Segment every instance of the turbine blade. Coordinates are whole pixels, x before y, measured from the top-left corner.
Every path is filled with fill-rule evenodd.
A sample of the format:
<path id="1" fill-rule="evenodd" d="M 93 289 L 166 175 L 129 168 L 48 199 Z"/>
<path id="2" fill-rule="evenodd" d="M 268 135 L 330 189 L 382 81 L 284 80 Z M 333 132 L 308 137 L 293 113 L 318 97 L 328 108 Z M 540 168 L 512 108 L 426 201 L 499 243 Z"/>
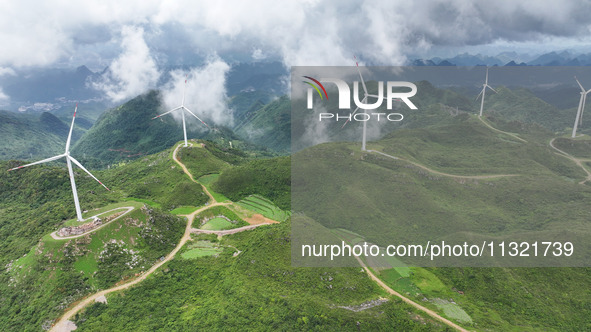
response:
<path id="1" fill-rule="evenodd" d="M 368 93 L 368 91 L 366 85 L 364 81 L 360 70 L 358 64 L 356 57 L 354 55 L 354 57 L 356 61 L 356 66 L 362 83 L 365 94 L 366 96 Z"/>
<path id="2" fill-rule="evenodd" d="M 72 121 L 66 144 L 65 152 L 66 154 L 69 150 L 70 145 L 71 141 L 71 138 L 73 130 L 74 123 L 76 115 L 78 104 L 77 102 L 76 105 Z"/>
<path id="3" fill-rule="evenodd" d="M 39 161 L 21 166 L 7 170 L 10 171 L 27 167 L 35 165 L 52 161 L 59 159 L 65 156 L 65 154 L 61 154 L 63 155 L 60 155 L 49 158 Z"/>
<path id="4" fill-rule="evenodd" d="M 488 72 L 489 68 L 487 66 L 486 70 L 486 74 L 485 85 L 489 85 L 487 84 L 488 82 Z"/>
<path id="5" fill-rule="evenodd" d="M 184 106 L 185 96 L 186 87 L 188 78 L 188 74 L 187 73 L 185 80 L 185 82 L 183 90 L 182 104 L 180 105 Z"/>
<path id="6" fill-rule="evenodd" d="M 581 112 L 579 120 L 579 125 L 582 125 L 582 120 L 585 106 L 586 98 L 586 94 L 583 94 L 583 101 L 581 109 Z"/>
<path id="7" fill-rule="evenodd" d="M 174 108 L 171 110 L 157 116 L 152 118 L 152 120 L 163 116 L 179 109 L 183 107 L 184 106 L 179 106 L 175 108 Z"/>
<path id="8" fill-rule="evenodd" d="M 107 187 L 100 181 L 94 176 L 85 168 L 82 165 L 82 164 L 72 157 L 70 156 L 67 157 L 75 164 L 89 175 L 106 189 L 110 191 L 111 190 Z"/>
<path id="9" fill-rule="evenodd" d="M 382 96 L 374 95 L 370 94 L 365 95 L 368 97 L 373 97 L 379 99 L 383 99 L 381 100 L 386 99 Z"/>
<path id="10" fill-rule="evenodd" d="M 481 95 L 483 94 L 485 88 L 483 86 L 483 88 L 479 94 L 475 97 L 475 100 L 477 100 L 480 96 Z"/>
<path id="11" fill-rule="evenodd" d="M 353 117 L 360 108 L 361 107 L 357 107 L 354 111 L 355 112 L 351 113 L 351 117 Z M 346 122 L 345 122 L 341 128 L 342 129 L 350 122 L 348 118 Z M 367 96 L 362 99 L 362 103 L 364 103 L 365 104 L 367 100 Z"/>
<path id="12" fill-rule="evenodd" d="M 493 91 L 493 92 L 497 93 L 497 91 L 490 86 L 488 85 L 485 86 L 487 87 Z"/>
<path id="13" fill-rule="evenodd" d="M 579 81 L 576 77 L 576 76 L 574 77 L 579 86 L 584 93 L 586 91 L 583 87 Z"/>
<path id="14" fill-rule="evenodd" d="M 187 108 L 183 106 L 183 109 L 190 113 L 192 115 L 200 121 L 201 121 L 201 123 L 205 125 L 205 126 L 209 128 L 209 126 L 202 120 Z"/>

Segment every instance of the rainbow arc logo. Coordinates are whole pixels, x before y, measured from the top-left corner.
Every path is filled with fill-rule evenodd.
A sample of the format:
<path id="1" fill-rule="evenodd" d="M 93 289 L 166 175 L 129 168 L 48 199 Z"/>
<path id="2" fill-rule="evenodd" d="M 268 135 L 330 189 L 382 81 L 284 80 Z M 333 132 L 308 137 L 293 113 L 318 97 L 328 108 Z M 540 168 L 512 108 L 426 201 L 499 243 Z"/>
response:
<path id="1" fill-rule="evenodd" d="M 317 92 L 321 99 L 323 99 L 323 96 L 319 88 L 320 87 L 324 93 L 324 95 L 326 98 L 326 100 L 328 100 L 328 96 L 326 90 L 322 84 L 317 80 L 316 79 L 309 76 L 303 76 L 303 77 L 308 79 L 317 84 L 315 85 L 308 81 L 302 81 L 305 83 L 309 85 L 314 88 Z"/>

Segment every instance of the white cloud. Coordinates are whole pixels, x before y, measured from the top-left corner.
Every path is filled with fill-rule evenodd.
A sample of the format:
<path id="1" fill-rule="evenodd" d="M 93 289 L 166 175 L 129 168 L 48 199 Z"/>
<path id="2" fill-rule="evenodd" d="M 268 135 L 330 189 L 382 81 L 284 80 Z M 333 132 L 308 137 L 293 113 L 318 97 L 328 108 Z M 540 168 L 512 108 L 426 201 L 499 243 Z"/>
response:
<path id="1" fill-rule="evenodd" d="M 16 73 L 12 68 L 4 67 L 0 67 L 0 76 L 8 75 L 12 76 L 16 75 Z"/>
<path id="2" fill-rule="evenodd" d="M 185 101 L 184 105 L 199 117 L 206 122 L 211 121 L 215 124 L 231 125 L 232 121 L 232 110 L 227 107 L 227 98 L 225 86 L 227 74 L 231 67 L 217 56 L 211 56 L 203 67 L 193 68 L 187 73 L 181 70 L 176 70 L 171 73 L 172 78 L 169 85 L 162 90 L 162 99 L 166 109 L 167 110 L 180 106 L 183 96 L 183 90 L 185 89 Z M 178 119 L 180 118 L 180 111 L 171 113 Z M 185 88 L 185 75 L 187 75 L 187 82 Z M 186 114 L 191 118 L 191 115 Z"/>
<path id="3" fill-rule="evenodd" d="M 487 45 L 497 42 L 518 43 L 541 40 L 550 37 L 568 38 L 579 44 L 589 41 L 591 3 L 577 0 L 523 2 L 508 0 L 491 1 L 437 0 L 412 2 L 399 0 L 366 1 L 266 0 L 249 1 L 225 0 L 196 2 L 188 0 L 169 1 L 151 0 L 93 0 L 76 2 L 56 0 L 0 1 L 0 45 L 5 51 L 0 53 L 0 67 L 46 66 L 69 61 L 79 65 L 89 61 L 109 63 L 128 47 L 113 43 L 128 26 L 143 27 L 149 47 L 159 46 L 152 52 L 165 60 L 173 55 L 188 60 L 196 55 L 240 51 L 254 58 L 280 56 L 287 65 L 351 65 L 353 53 L 375 64 L 391 65 L 402 64 L 407 54 L 436 47 L 453 46 Z M 120 93 L 111 91 L 116 99 Z M 150 61 L 142 63 L 150 66 Z"/>
<path id="4" fill-rule="evenodd" d="M 99 82 L 93 82 L 94 87 L 105 92 L 108 98 L 114 102 L 119 102 L 145 92 L 147 89 L 155 87 L 160 75 L 155 61 L 150 54 L 150 51 L 143 37 L 144 32 L 142 28 L 128 27 L 127 26 L 122 29 L 122 38 L 121 45 L 124 51 L 111 64 L 108 70 Z"/>
<path id="5" fill-rule="evenodd" d="M 5 102 L 9 100 L 10 99 L 9 96 L 7 96 L 3 91 L 1 87 L 0 90 L 0 102 Z"/>
<path id="6" fill-rule="evenodd" d="M 255 48 L 257 49 L 254 49 L 251 55 L 252 59 L 259 61 L 259 60 L 263 60 L 267 58 L 267 55 L 259 48 Z"/>

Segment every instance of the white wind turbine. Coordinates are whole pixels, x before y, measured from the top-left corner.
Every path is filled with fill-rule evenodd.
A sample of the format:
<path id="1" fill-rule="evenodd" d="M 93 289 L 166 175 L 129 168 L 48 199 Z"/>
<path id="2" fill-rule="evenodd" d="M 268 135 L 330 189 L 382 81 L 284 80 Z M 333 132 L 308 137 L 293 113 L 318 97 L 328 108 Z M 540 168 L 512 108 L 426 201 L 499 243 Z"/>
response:
<path id="1" fill-rule="evenodd" d="M 72 165 L 71 163 L 75 164 L 103 186 L 105 188 L 109 190 L 105 185 L 90 173 L 87 169 L 82 166 L 82 164 L 72 157 L 70 155 L 69 147 L 70 145 L 74 122 L 78 105 L 76 103 L 76 106 L 69 133 L 66 144 L 65 153 L 60 155 L 25 165 L 7 170 L 10 171 L 27 167 L 60 159 L 61 158 L 66 158 L 73 195 L 76 211 L 78 221 L 83 221 L 82 214 L 78 197 L 74 176 Z"/>
<path id="2" fill-rule="evenodd" d="M 207 127 L 209 127 L 205 122 L 198 117 L 186 107 L 184 105 L 185 97 L 185 93 L 187 81 L 187 77 L 185 80 L 185 84 L 183 90 L 183 94 L 182 101 L 181 105 L 171 110 L 152 118 L 152 120 L 158 118 L 175 111 L 177 110 L 181 110 L 184 136 L 184 142 L 185 142 L 184 146 L 186 147 L 188 146 L 187 141 L 187 136 L 185 118 L 185 111 L 189 112 L 192 115 L 199 120 L 203 124 Z"/>
<path id="3" fill-rule="evenodd" d="M 580 91 L 581 96 L 573 129 L 572 134 L 572 138 L 575 138 L 578 125 L 582 124 L 582 118 L 584 110 L 586 98 L 586 96 L 591 90 L 585 90 L 581 84 L 575 76 L 575 79 L 581 89 L 581 93 Z"/>
<path id="4" fill-rule="evenodd" d="M 486 77 L 485 82 L 483 85 L 482 91 L 479 94 L 476 98 L 477 100 L 479 96 L 482 95 L 482 98 L 481 103 L 479 116 L 481 117 L 483 112 L 483 108 L 485 95 L 486 89 L 487 87 L 491 89 L 493 92 L 498 93 L 492 87 L 488 85 L 488 66 L 486 69 Z"/>
<path id="5" fill-rule="evenodd" d="M 358 65 L 358 63 L 356 60 L 356 65 L 362 84 L 364 91 L 364 96 L 362 100 L 361 101 L 362 104 L 366 104 L 368 96 L 369 97 L 371 97 L 379 99 L 383 99 L 383 97 L 381 96 L 369 94 L 365 83 Z M 366 151 L 366 137 L 367 125 L 367 121 L 363 121 L 362 142 L 362 151 Z M 351 115 L 352 118 L 355 114 L 360 108 L 359 106 L 358 106 Z M 341 128 L 344 128 L 345 126 L 349 121 L 348 119 L 343 125 Z M 364 108 L 364 114 L 366 114 L 366 110 Z M 357 61 L 356 57 L 355 58 Z"/>

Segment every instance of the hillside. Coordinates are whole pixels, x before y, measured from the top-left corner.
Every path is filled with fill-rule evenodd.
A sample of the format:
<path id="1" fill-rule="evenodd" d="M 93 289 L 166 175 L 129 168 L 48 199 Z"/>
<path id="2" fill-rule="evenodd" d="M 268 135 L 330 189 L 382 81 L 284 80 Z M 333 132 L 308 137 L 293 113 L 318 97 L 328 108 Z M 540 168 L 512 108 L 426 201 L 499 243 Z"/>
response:
<path id="1" fill-rule="evenodd" d="M 0 145 L 0 160 L 21 159 L 27 160 L 47 158 L 59 154 L 63 153 L 69 129 L 70 122 L 66 123 L 51 113 L 45 112 L 39 114 L 19 113 L 4 111 L 0 111 Z M 74 131 L 72 141 L 79 139 L 84 130 L 76 126 Z M 69 121 L 70 121 L 74 109 L 70 109 Z"/>
<path id="2" fill-rule="evenodd" d="M 256 103 L 238 119 L 234 128 L 235 132 L 246 140 L 282 153 L 290 151 L 291 136 L 290 133 L 291 102 L 287 96 L 283 96 L 263 106 L 262 103 Z"/>
<path id="3" fill-rule="evenodd" d="M 328 331 L 365 329 L 370 330 L 387 330 L 396 325 L 408 331 L 434 331 L 445 330 L 440 325 L 412 312 L 411 308 L 398 300 L 391 300 L 372 308 L 355 312 L 364 303 L 379 300 L 383 293 L 357 268 L 325 269 L 294 268 L 290 264 L 290 223 L 274 225 L 224 238 L 218 244 L 225 249 L 217 256 L 173 260 L 161 271 L 139 286 L 108 298 L 108 305 L 95 304 L 77 318 L 76 323 L 79 331 L 94 331 L 98 329 L 117 330 L 146 330 L 164 327 L 174 330 L 318 330 Z M 117 319 L 109 319 L 114 316 L 121 317 Z"/>
<path id="4" fill-rule="evenodd" d="M 160 101 L 158 92 L 152 91 L 144 95 L 141 95 L 118 107 L 107 111 L 102 114 L 92 128 L 73 146 L 72 153 L 77 155 L 86 154 L 107 163 L 148 155 L 161 151 L 183 138 L 182 128 L 176 122 L 172 116 L 156 120 L 150 120 L 160 113 Z M 188 134 L 191 138 L 196 132 L 191 130 L 192 126 L 188 125 Z"/>
<path id="5" fill-rule="evenodd" d="M 54 319 L 73 302 L 87 294 L 106 288 L 122 279 L 134 278 L 175 246 L 185 222 L 159 209 L 159 205 L 168 210 L 180 204 L 203 206 L 202 202 L 185 187 L 176 193 L 169 189 L 193 183 L 171 160 L 171 149 L 106 171 L 95 173 L 114 190 L 110 193 L 98 190 L 91 179 L 78 176 L 77 180 L 83 206 L 90 211 L 85 216 L 99 212 L 91 208 L 98 206 L 104 211 L 121 206 L 136 207 L 130 215 L 117 220 L 91 234 L 72 240 L 54 240 L 48 234 L 73 215 L 67 175 L 63 168 L 48 166 L 1 174 L 2 195 L 0 228 L 3 244 L 2 253 L 1 290 L 9 304 L 1 306 L 0 325 L 2 329 L 36 330 L 49 327 Z M 95 304 L 74 319 L 80 330 L 106 328 L 102 315 L 112 315 L 104 309 L 119 311 L 118 320 L 110 320 L 109 329 L 142 329 L 159 326 L 230 328 L 242 325 L 247 318 L 255 325 L 283 328 L 296 326 L 334 329 L 361 324 L 370 328 L 384 328 L 394 323 L 413 331 L 440 330 L 440 325 L 412 312 L 410 308 L 396 300 L 376 302 L 378 307 L 356 313 L 338 306 L 353 307 L 375 302 L 383 295 L 382 291 L 357 269 L 332 269 L 314 270 L 289 267 L 289 221 L 282 224 L 225 238 L 220 242 L 205 235 L 195 236 L 195 240 L 182 251 L 182 255 L 158 270 L 154 276 L 125 292 L 123 297 L 117 294 L 108 297 L 108 305 Z M 232 156 L 224 155 L 219 160 L 214 151 L 203 154 L 183 154 L 182 160 L 189 165 L 209 164 L 208 173 L 230 168 Z M 195 251 L 194 245 L 210 241 L 224 249 L 218 256 L 197 258 L 183 254 Z M 274 312 L 271 316 L 260 313 L 252 316 L 256 303 L 265 303 L 264 310 Z M 142 302 L 142 310 L 124 302 L 129 299 Z M 163 299 L 177 314 L 161 311 Z M 224 310 L 227 314 L 210 316 L 212 311 Z M 141 316 L 145 318 L 149 311 L 152 319 L 135 319 Z M 13 162 L 3 164 L 3 168 L 15 166 Z M 240 250 L 241 254 L 234 258 L 233 250 Z M 192 196 L 197 200 L 181 201 Z M 150 304 L 150 300 L 158 300 L 159 304 Z M 153 289 L 161 295 L 149 294 Z M 127 309 L 135 312 L 122 315 Z M 230 308 L 224 303 L 235 303 Z M 115 204 L 109 202 L 129 200 Z"/>
<path id="6" fill-rule="evenodd" d="M 487 94 L 485 104 L 485 113 L 497 117 L 501 117 L 507 121 L 517 121 L 525 123 L 537 123 L 553 131 L 557 131 L 572 127 L 576 113 L 576 109 L 567 109 L 561 110 L 543 101 L 535 96 L 531 91 L 522 88 L 516 89 L 509 89 L 503 86 L 496 88 L 498 94 L 493 93 Z"/>
<path id="7" fill-rule="evenodd" d="M 591 188 L 578 183 L 587 176 L 582 169 L 570 160 L 558 155 L 548 146 L 547 132 L 535 133 L 535 126 L 526 126 L 528 143 L 487 128 L 474 117 L 465 115 L 456 117 L 453 122 L 417 129 L 403 129 L 390 133 L 382 139 L 368 143 L 368 148 L 397 158 L 373 152 L 359 152 L 359 144 L 341 143 L 320 144 L 292 155 L 292 207 L 294 216 L 306 215 L 330 230 L 293 220 L 294 248 L 315 238 L 324 239 L 334 234 L 353 243 L 365 241 L 384 246 L 395 243 L 423 243 L 444 240 L 448 241 L 485 239 L 487 235 L 497 239 L 529 240 L 547 238 L 572 240 L 587 255 L 586 238 L 591 235 L 588 225 Z M 590 268 L 414 268 L 410 257 L 392 261 L 367 261 L 383 280 L 397 291 L 408 294 L 415 300 L 426 299 L 428 306 L 442 310 L 459 321 L 470 322 L 477 330 L 574 330 L 590 324 L 589 307 L 591 293 L 576 291 L 591 284 Z M 575 154 L 586 145 L 582 142 L 568 150 Z M 319 262 L 310 260 L 305 266 L 318 266 Z M 472 261 L 474 267 L 484 261 Z M 570 146 L 561 141 L 561 146 Z"/>

